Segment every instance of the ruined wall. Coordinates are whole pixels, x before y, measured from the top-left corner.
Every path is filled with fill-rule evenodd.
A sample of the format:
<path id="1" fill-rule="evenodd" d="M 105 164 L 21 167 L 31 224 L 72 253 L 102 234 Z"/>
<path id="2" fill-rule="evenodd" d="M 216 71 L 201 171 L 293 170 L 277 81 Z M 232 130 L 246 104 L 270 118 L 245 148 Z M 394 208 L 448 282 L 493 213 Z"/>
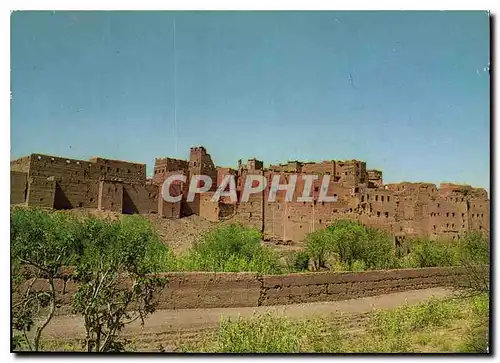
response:
<path id="1" fill-rule="evenodd" d="M 262 275 L 255 273 L 172 272 L 157 275 L 168 278 L 168 284 L 160 294 L 158 309 L 224 308 L 233 307 L 277 305 L 312 302 L 345 300 L 411 290 L 453 286 L 468 286 L 469 278 L 466 269 L 459 267 L 440 267 L 432 268 L 388 270 L 348 273 L 307 273 L 283 275 Z M 69 279 L 65 286 L 65 294 L 60 295 L 63 308 L 70 306 L 73 296 L 77 290 L 77 285 Z M 34 290 L 48 290 L 48 284 L 42 280 L 33 286 Z M 477 271 L 489 277 L 489 266 L 484 266 Z M 63 289 L 62 280 L 57 280 L 55 284 L 59 294 Z"/>
<path id="2" fill-rule="evenodd" d="M 178 174 L 187 175 L 189 168 L 189 162 L 184 160 L 169 158 L 156 158 L 155 161 L 154 170 L 153 183 L 158 185 L 162 184 L 167 177 L 173 174 Z"/>
<path id="3" fill-rule="evenodd" d="M 456 267 L 441 267 L 435 268 L 387 270 L 352 273 L 317 273 L 264 276 L 262 280 L 263 284 L 260 292 L 259 305 L 278 305 L 324 301 L 346 300 L 351 299 L 417 289 L 424 289 L 442 286 L 467 286 L 468 278 L 466 269 Z M 483 272 L 488 273 L 487 267 Z"/>
<path id="4" fill-rule="evenodd" d="M 13 204 L 21 204 L 26 202 L 28 187 L 27 173 L 23 172 L 13 171 L 11 169 L 10 176 L 11 180 L 11 184 L 10 203 Z"/>
<path id="5" fill-rule="evenodd" d="M 383 183 L 382 171 L 378 170 L 367 170 L 367 178 L 369 186 L 374 187 L 380 187 L 384 184 Z"/>
<path id="6" fill-rule="evenodd" d="M 54 204 L 56 191 L 56 183 L 53 177 L 48 177 L 50 178 L 32 176 L 28 180 L 27 205 L 32 206 L 44 208 L 54 208 Z"/>
<path id="7" fill-rule="evenodd" d="M 37 154 L 11 161 L 11 203 L 23 203 L 28 197 L 27 189 L 31 189 L 31 204 L 41 204 L 50 205 L 51 200 L 35 201 L 35 196 L 46 193 L 45 179 L 54 177 L 55 185 L 53 207 L 57 209 L 84 208 L 98 208 L 127 213 L 157 213 L 170 219 L 195 213 L 213 221 L 231 219 L 264 232 L 264 238 L 288 241 L 301 241 L 310 233 L 325 227 L 336 219 L 352 219 L 373 227 L 379 228 L 397 236 L 428 236 L 435 239 L 442 237 L 455 239 L 468 230 L 490 231 L 490 210 L 487 192 L 481 188 L 449 183 L 442 183 L 439 189 L 432 183 L 403 183 L 382 185 L 382 172 L 377 170 L 366 170 L 366 163 L 358 160 L 337 161 L 331 160 L 316 163 L 293 161 L 263 169 L 263 162 L 252 158 L 244 165 L 239 161 L 238 170 L 227 168 L 217 168 L 204 147 L 192 147 L 188 161 L 170 158 L 155 158 L 155 174 L 151 180 L 146 179 L 145 164 L 141 164 L 101 158 L 95 158 L 85 161 Z M 214 182 L 209 193 L 214 192 L 224 176 L 228 174 L 235 175 L 238 199 L 241 197 L 247 175 L 254 174 L 266 176 L 267 186 L 263 193 L 252 194 L 248 203 L 233 202 L 225 196 L 216 206 L 206 196 L 196 196 L 193 202 L 186 202 L 189 183 L 175 182 L 171 187 L 171 195 L 184 195 L 180 203 L 166 203 L 162 199 L 160 186 L 165 178 L 174 173 L 186 175 L 188 182 L 192 175 L 209 175 Z M 278 191 L 275 203 L 267 200 L 273 176 L 280 175 L 280 184 L 287 183 L 292 173 L 299 174 L 292 202 L 285 203 L 285 191 Z M 302 176 L 307 174 L 319 175 L 319 179 L 314 181 L 312 190 L 313 202 L 299 202 L 305 184 Z M 322 177 L 325 173 L 331 175 L 327 196 L 335 197 L 336 201 L 325 203 L 317 201 L 321 190 Z M 33 181 L 30 188 L 25 188 L 31 178 L 41 178 Z M 27 172 L 27 179 L 16 172 Z M 112 183 L 122 183 L 121 190 L 117 187 Z"/>
<path id="8" fill-rule="evenodd" d="M 55 192 L 54 209 L 90 208 L 94 209 L 98 208 L 99 192 L 99 180 L 79 179 L 66 179 L 62 178 L 56 181 Z"/>
<path id="9" fill-rule="evenodd" d="M 146 181 L 146 165 L 144 164 L 128 162 L 124 161 L 100 158 L 100 157 L 90 158 L 90 162 L 94 163 L 99 171 L 100 178 L 108 180 L 118 180 L 129 183 L 140 183 Z"/>
<path id="10" fill-rule="evenodd" d="M 271 165 L 269 166 L 268 170 L 280 173 L 280 172 L 291 173 L 301 173 L 302 171 L 303 164 L 297 161 L 290 161 L 288 162 L 283 164 Z"/>
<path id="11" fill-rule="evenodd" d="M 55 180 L 59 181 L 63 179 L 67 179 L 76 181 L 79 180 L 93 179 L 95 180 L 99 179 L 100 171 L 93 163 L 87 161 L 58 157 L 40 154 L 31 154 L 31 161 L 29 171 L 29 176 L 47 177 L 54 176 Z"/>
<path id="12" fill-rule="evenodd" d="M 207 153 L 205 147 L 192 147 L 190 150 L 189 171 L 189 175 L 190 179 L 193 175 L 206 175 L 210 177 L 213 181 L 217 180 L 217 170 L 211 158 L 210 154 Z M 210 191 L 215 191 L 217 187 L 216 183 L 214 182 L 211 187 Z"/>
<path id="13" fill-rule="evenodd" d="M 315 174 L 319 175 L 328 174 L 332 175 L 332 178 L 339 175 L 336 174 L 336 165 L 335 161 L 331 160 L 333 161 L 326 161 L 314 163 L 312 162 L 304 163 L 302 167 L 302 173 L 309 174 Z M 338 181 L 341 178 L 337 178 Z"/>
<path id="14" fill-rule="evenodd" d="M 28 173 L 30 167 L 31 157 L 32 156 L 28 156 L 20 158 L 19 158 L 10 162 L 10 167 L 12 171 L 27 173 Z"/>
<path id="15" fill-rule="evenodd" d="M 122 201 L 123 203 L 123 185 L 121 182 L 99 181 L 98 207 L 99 210 L 104 210 L 117 212 L 121 213 L 123 208 Z"/>
<path id="16" fill-rule="evenodd" d="M 145 184 L 133 183 L 135 184 L 123 183 L 123 214 L 141 214 L 158 213 L 158 191 L 157 187 L 148 186 Z"/>

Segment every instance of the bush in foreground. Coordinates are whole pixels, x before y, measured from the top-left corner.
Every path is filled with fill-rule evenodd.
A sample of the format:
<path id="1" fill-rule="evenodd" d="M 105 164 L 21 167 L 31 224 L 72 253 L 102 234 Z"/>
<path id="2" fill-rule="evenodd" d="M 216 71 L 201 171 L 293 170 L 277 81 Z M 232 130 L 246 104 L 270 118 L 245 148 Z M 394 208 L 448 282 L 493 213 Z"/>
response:
<path id="1" fill-rule="evenodd" d="M 260 242 L 261 238 L 260 233 L 255 230 L 236 224 L 225 226 L 221 226 L 205 235 L 185 254 L 179 257 L 178 262 L 178 269 L 187 271 L 243 272 L 244 271 L 265 273 L 272 274 L 282 272 L 282 267 L 279 262 L 277 254 L 269 248 L 262 246 Z"/>

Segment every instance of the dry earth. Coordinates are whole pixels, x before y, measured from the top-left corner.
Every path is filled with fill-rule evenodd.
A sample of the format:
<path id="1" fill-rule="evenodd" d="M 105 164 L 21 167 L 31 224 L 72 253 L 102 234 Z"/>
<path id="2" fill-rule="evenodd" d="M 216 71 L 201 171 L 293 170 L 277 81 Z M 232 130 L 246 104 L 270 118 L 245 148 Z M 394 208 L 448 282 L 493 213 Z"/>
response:
<path id="1" fill-rule="evenodd" d="M 428 299 L 432 296 L 439 298 L 443 298 L 452 294 L 451 290 L 440 288 L 416 290 L 343 301 L 310 303 L 276 306 L 258 307 L 222 308 L 202 309 L 158 310 L 147 319 L 142 327 L 138 321 L 127 326 L 122 334 L 132 341 L 135 348 L 140 351 L 158 351 L 162 349 L 169 351 L 175 351 L 180 343 L 198 341 L 218 328 L 221 317 L 235 319 L 239 317 L 249 317 L 256 313 L 262 314 L 268 312 L 296 319 L 304 319 L 318 317 L 328 317 L 331 322 L 341 323 L 344 329 L 354 330 L 359 329 L 367 319 L 367 314 L 376 309 L 391 309 L 404 304 L 415 304 Z M 47 341 L 68 342 L 73 342 L 84 337 L 83 321 L 81 316 L 69 315 L 60 315 L 53 318 L 44 333 Z"/>

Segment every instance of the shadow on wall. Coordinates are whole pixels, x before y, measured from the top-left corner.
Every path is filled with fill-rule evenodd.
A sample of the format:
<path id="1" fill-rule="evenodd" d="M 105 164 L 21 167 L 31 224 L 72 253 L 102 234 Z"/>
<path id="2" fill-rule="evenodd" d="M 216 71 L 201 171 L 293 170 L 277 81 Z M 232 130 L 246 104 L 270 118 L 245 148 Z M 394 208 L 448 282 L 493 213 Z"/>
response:
<path id="1" fill-rule="evenodd" d="M 54 200 L 54 209 L 59 210 L 68 209 L 70 209 L 74 208 L 73 206 L 60 186 L 59 183 L 56 183 L 55 193 Z"/>
<path id="2" fill-rule="evenodd" d="M 123 192 L 123 196 L 122 213 L 125 214 L 138 214 L 139 212 L 138 208 L 137 207 L 134 203 L 127 190 L 124 187 Z"/>

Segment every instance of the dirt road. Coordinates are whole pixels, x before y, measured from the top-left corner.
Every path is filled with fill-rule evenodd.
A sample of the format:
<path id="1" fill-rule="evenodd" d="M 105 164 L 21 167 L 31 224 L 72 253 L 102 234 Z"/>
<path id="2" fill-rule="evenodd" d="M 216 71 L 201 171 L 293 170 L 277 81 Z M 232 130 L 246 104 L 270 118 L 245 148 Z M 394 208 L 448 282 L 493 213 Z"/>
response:
<path id="1" fill-rule="evenodd" d="M 139 322 L 134 322 L 126 327 L 123 334 L 137 342 L 139 350 L 154 350 L 154 346 L 161 344 L 169 350 L 174 349 L 176 345 L 175 339 L 186 341 L 196 340 L 204 334 L 217 328 L 222 317 L 230 318 L 249 317 L 253 314 L 269 312 L 295 319 L 299 319 L 337 315 L 348 315 L 352 323 L 350 327 L 353 328 L 359 320 L 363 320 L 363 316 L 375 309 L 391 309 L 406 303 L 415 304 L 428 299 L 432 296 L 442 298 L 451 295 L 453 291 L 442 288 L 433 288 L 422 290 L 415 290 L 364 298 L 343 301 L 310 303 L 279 306 L 228 308 L 169 310 L 159 310 L 148 318 L 142 327 Z M 49 339 L 66 340 L 72 340 L 84 337 L 83 319 L 79 316 L 71 315 L 55 316 L 43 334 Z"/>

